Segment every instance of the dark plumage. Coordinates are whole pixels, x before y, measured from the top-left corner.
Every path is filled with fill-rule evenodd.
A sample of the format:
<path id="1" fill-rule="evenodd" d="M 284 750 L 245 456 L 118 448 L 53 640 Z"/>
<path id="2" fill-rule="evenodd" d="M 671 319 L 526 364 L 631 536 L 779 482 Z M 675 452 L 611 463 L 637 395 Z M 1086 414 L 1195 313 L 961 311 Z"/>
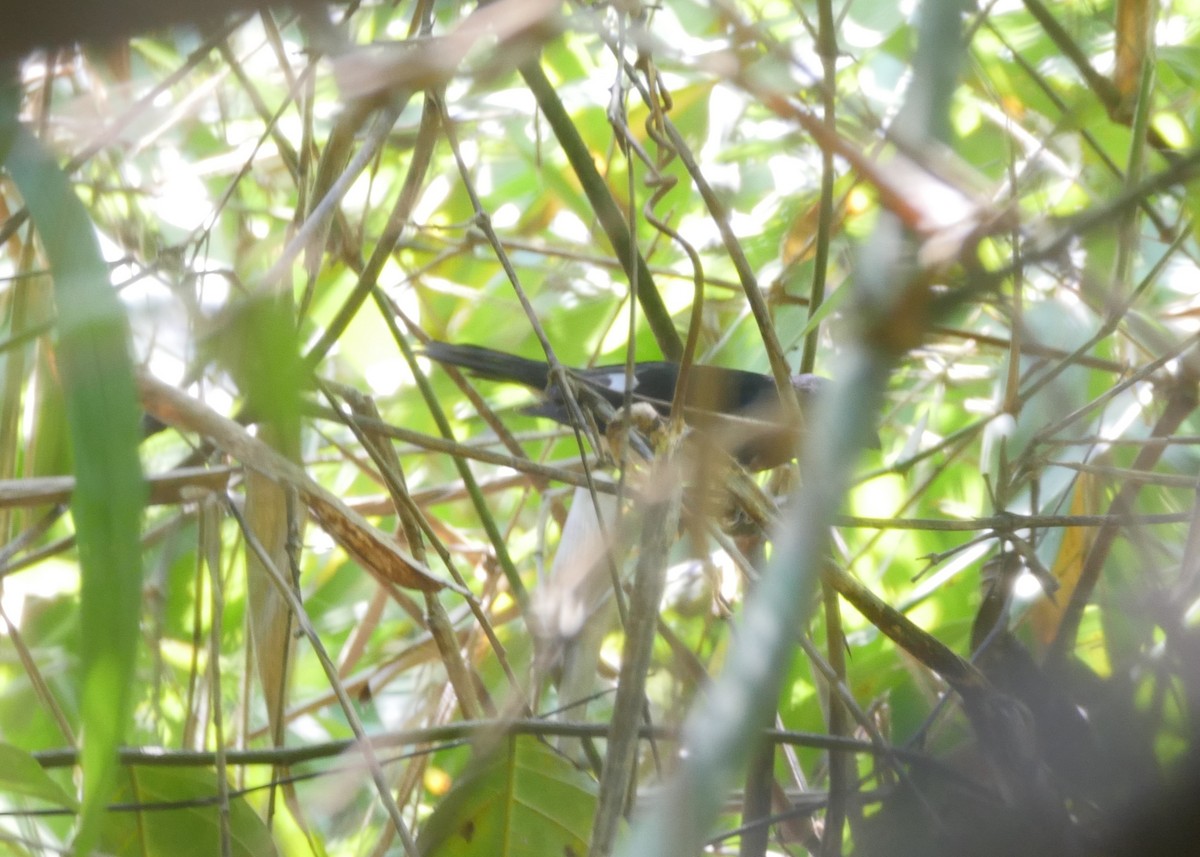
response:
<path id="1" fill-rule="evenodd" d="M 759 470 L 780 465 L 794 457 L 800 426 L 784 424 L 783 410 L 773 377 L 759 373 L 704 365 L 691 366 L 684 417 L 689 424 L 708 431 L 748 468 Z M 543 400 L 525 411 L 566 424 L 571 423 L 565 395 L 559 385 L 550 383 L 550 369 L 545 361 L 532 360 L 474 345 L 457 345 L 434 341 L 425 346 L 425 355 L 442 364 L 458 367 L 479 378 L 519 384 L 541 392 Z M 632 401 L 650 403 L 663 417 L 669 413 L 679 374 L 679 364 L 663 361 L 635 363 L 633 374 Z M 573 378 L 617 409 L 625 403 L 626 366 L 622 364 L 569 370 Z M 816 375 L 793 375 L 792 382 L 803 408 L 826 381 Z"/>

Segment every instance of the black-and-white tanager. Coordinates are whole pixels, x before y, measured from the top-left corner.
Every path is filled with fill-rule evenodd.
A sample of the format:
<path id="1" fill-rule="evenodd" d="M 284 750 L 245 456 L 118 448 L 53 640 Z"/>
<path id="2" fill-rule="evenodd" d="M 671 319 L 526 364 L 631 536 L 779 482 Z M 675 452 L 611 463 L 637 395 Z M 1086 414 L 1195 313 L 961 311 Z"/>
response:
<path id="1" fill-rule="evenodd" d="M 684 409 L 685 422 L 710 434 L 749 470 L 761 470 L 778 466 L 794 458 L 803 420 L 787 420 L 773 376 L 748 371 L 705 365 L 691 366 Z M 551 381 L 550 366 L 544 361 L 525 358 L 474 345 L 461 345 L 432 341 L 424 347 L 424 355 L 441 364 L 458 367 L 479 378 L 518 384 L 540 392 L 542 400 L 523 411 L 570 425 L 570 409 L 560 384 Z M 631 401 L 649 403 L 662 416 L 669 414 L 679 376 L 679 364 L 665 361 L 638 362 L 633 367 Z M 626 365 L 622 364 L 568 370 L 579 385 L 597 394 L 617 409 L 625 404 Z M 798 374 L 790 378 L 802 410 L 810 403 L 827 380 L 813 374 Z"/>

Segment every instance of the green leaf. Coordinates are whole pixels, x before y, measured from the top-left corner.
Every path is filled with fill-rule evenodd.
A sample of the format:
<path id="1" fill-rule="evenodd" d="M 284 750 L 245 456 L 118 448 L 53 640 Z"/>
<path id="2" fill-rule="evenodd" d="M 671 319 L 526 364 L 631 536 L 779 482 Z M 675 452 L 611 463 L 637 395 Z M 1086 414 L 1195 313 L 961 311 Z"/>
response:
<path id="1" fill-rule="evenodd" d="M 423 828 L 419 842 L 421 854 L 427 857 L 561 857 L 586 854 L 595 807 L 595 783 L 539 740 L 526 736 L 514 736 L 505 741 L 499 753 L 457 785 L 441 803 Z"/>
<path id="2" fill-rule="evenodd" d="M 73 797 L 63 790 L 45 771 L 33 756 L 18 748 L 8 744 L 0 744 L 0 793 L 41 799 L 57 805 L 74 809 L 77 804 Z"/>
<path id="3" fill-rule="evenodd" d="M 72 506 L 82 577 L 83 685 L 83 736 L 84 808 L 76 847 L 87 854 L 95 825 L 116 777 L 116 749 L 123 741 L 130 713 L 141 594 L 140 523 L 146 493 L 138 456 L 140 412 L 133 378 L 125 313 L 111 286 L 91 220 L 52 153 L 12 115 L 0 115 L 0 140 L 10 141 L 4 163 L 26 203 L 52 271 L 58 319 L 57 364 L 65 396 L 67 420 L 75 467 L 76 485 Z"/>
<path id="4" fill-rule="evenodd" d="M 112 854 L 142 857 L 191 857 L 208 857 L 221 853 L 221 821 L 217 775 L 212 769 L 152 767 L 131 767 L 114 797 L 118 803 L 137 805 L 136 811 L 106 813 L 101 833 L 101 847 Z M 243 797 L 230 797 L 228 823 L 232 856 L 270 857 L 278 852 L 265 825 Z"/>

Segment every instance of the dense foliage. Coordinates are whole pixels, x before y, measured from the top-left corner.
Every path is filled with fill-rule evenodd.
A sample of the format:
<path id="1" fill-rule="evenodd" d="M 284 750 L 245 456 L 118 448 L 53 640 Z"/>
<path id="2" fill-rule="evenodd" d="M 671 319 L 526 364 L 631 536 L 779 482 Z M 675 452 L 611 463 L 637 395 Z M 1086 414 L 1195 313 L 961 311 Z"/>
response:
<path id="1" fill-rule="evenodd" d="M 1173 854 L 1189 850 L 1200 830 L 1188 800 L 1200 786 L 1200 560 L 1195 522 L 1200 246 L 1195 228 L 1200 10 L 1192 1 L 1102 3 L 671 0 L 601 4 L 500 0 L 481 5 L 423 1 L 264 9 L 104 44 L 38 49 L 14 63 L 0 98 L 0 619 L 0 835 L 13 853 L 661 855 L 724 854 Z M 580 390 L 571 428 L 524 413 L 536 393 L 459 374 L 422 356 L 430 340 L 474 344 L 576 367 L 657 360 L 829 377 L 818 405 L 786 413 L 803 431 L 797 463 L 754 474 L 737 468 L 713 435 L 665 418 L 628 443 L 596 427 L 633 421 Z"/>

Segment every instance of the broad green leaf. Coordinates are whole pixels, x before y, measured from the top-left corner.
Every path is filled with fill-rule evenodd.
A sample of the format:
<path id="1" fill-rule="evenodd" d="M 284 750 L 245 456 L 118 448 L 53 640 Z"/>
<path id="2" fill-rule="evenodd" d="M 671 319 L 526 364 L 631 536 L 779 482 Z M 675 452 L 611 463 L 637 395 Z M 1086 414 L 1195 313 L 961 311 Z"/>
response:
<path id="1" fill-rule="evenodd" d="M 0 744 L 0 793 L 41 799 L 64 807 L 75 808 L 77 804 L 73 797 L 64 791 L 45 771 L 38 763 L 35 758 L 19 748 L 8 744 Z"/>
<path id="2" fill-rule="evenodd" d="M 499 753 L 459 783 L 442 801 L 421 832 L 419 844 L 424 857 L 562 857 L 586 854 L 595 806 L 595 786 L 593 781 L 540 741 L 526 735 L 506 739 Z"/>
<path id="3" fill-rule="evenodd" d="M 140 857 L 208 857 L 221 853 L 221 814 L 216 773 L 208 768 L 131 767 L 124 774 L 123 780 L 113 797 L 123 807 L 105 813 L 101 834 L 101 847 L 112 854 Z M 230 797 L 228 817 L 230 852 L 235 857 L 270 857 L 277 852 L 266 826 L 243 797 Z"/>

